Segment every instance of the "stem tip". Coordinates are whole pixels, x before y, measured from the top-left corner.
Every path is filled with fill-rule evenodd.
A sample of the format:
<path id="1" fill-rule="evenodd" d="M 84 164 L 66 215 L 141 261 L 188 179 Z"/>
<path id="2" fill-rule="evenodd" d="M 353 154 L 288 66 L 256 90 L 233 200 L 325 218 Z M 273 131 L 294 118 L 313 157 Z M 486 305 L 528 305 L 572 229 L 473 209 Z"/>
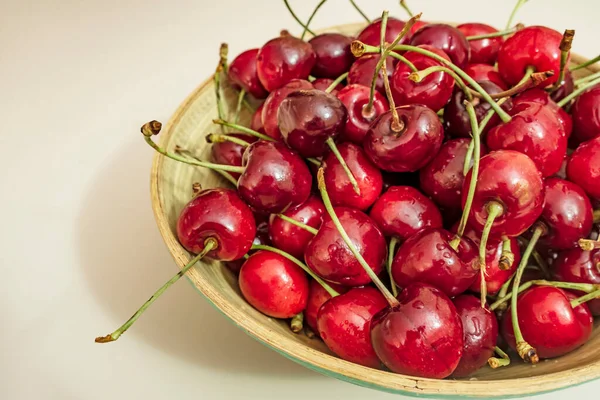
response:
<path id="1" fill-rule="evenodd" d="M 158 121 L 154 120 L 151 120 L 153 121 L 148 122 L 141 127 L 141 132 L 144 136 L 149 137 L 159 134 L 162 128 L 162 123 Z"/>
<path id="2" fill-rule="evenodd" d="M 536 349 L 526 342 L 519 342 L 517 345 L 517 351 L 519 355 L 523 360 L 532 364 L 537 364 L 539 361 L 539 357 L 537 353 Z"/>

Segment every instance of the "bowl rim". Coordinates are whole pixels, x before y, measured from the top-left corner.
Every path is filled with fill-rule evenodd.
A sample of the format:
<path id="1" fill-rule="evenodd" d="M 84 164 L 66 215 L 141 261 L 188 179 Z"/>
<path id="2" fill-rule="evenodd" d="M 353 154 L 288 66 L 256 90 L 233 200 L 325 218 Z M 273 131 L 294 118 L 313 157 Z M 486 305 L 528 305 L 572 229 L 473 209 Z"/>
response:
<path id="1" fill-rule="evenodd" d="M 235 325 L 251 337 L 284 356 L 316 372 L 361 386 L 392 393 L 421 397 L 432 396 L 445 398 L 470 397 L 501 397 L 506 398 L 545 393 L 582 384 L 600 377 L 600 359 L 588 365 L 550 374 L 522 378 L 493 380 L 462 380 L 421 378 L 368 368 L 341 359 L 314 349 L 288 338 L 277 340 L 269 336 L 269 329 L 245 317 L 240 310 L 231 306 L 193 267 L 185 277 L 209 303 Z M 190 260 L 189 254 L 180 244 L 171 229 L 161 202 L 161 174 L 164 157 L 156 152 L 153 159 L 150 177 L 150 191 L 152 207 L 156 222 L 161 235 L 179 269 L 183 268 Z M 172 115 L 160 134 L 160 142 L 163 147 L 168 145 L 180 120 L 191 106 L 213 81 L 213 74 L 188 95 Z M 318 31 L 320 32 L 364 26 L 361 22 L 333 26 Z M 577 64 L 587 61 L 587 58 L 571 53 L 571 62 Z M 586 69 L 595 72 L 600 71 L 600 67 L 593 65 Z"/>

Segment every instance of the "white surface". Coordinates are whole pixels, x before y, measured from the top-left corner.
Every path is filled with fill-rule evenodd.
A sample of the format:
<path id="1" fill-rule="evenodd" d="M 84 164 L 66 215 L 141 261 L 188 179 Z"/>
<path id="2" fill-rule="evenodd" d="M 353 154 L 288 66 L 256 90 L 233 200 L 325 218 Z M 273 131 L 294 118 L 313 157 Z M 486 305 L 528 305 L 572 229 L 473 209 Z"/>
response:
<path id="1" fill-rule="evenodd" d="M 229 42 L 232 57 L 244 49 L 259 46 L 284 27 L 298 33 L 298 28 L 280 1 L 204 0 L 183 1 L 115 0 L 0 1 L 0 118 L 2 122 L 0 171 L 2 222 L 0 226 L 0 262 L 3 274 L 0 343 L 0 399 L 227 399 L 231 398 L 256 399 L 390 399 L 394 396 L 365 389 L 313 373 L 255 342 L 224 319 L 184 281 L 166 293 L 128 333 L 114 344 L 96 345 L 92 339 L 117 327 L 176 270 L 156 228 L 149 201 L 149 172 L 153 153 L 140 138 L 139 127 L 150 118 L 166 121 L 184 97 L 214 70 L 219 42 Z M 574 50 L 589 57 L 596 55 L 599 3 L 588 1 L 533 0 L 525 6 L 517 19 L 528 24 L 544 23 L 557 29 L 577 28 Z M 423 11 L 425 20 L 475 20 L 503 27 L 514 1 L 503 0 L 434 1 L 411 0 L 413 11 Z M 313 28 L 361 20 L 345 0 L 329 0 L 313 23 Z M 600 381 L 546 396 L 543 399 L 589 398 L 600 389 Z M 404 17 L 396 1 L 358 1 L 373 19 L 387 6 L 393 14 Z M 290 0 L 304 20 L 317 1 Z"/>

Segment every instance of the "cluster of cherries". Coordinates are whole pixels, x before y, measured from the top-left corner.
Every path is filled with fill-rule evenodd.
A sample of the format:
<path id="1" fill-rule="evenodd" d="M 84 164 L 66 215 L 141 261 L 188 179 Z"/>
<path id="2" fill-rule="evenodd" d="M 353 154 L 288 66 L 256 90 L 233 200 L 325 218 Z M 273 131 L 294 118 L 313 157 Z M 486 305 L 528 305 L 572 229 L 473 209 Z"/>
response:
<path id="1" fill-rule="evenodd" d="M 307 41 L 284 32 L 260 48 L 244 51 L 228 65 L 224 50 L 216 77 L 218 101 L 223 77 L 240 92 L 235 121 L 228 121 L 219 105 L 221 134 L 210 134 L 212 162 L 202 161 L 179 148 L 171 153 L 151 141 L 162 126 L 155 120 L 141 128 L 147 142 L 163 155 L 189 164 L 219 170 L 237 188 L 195 188 L 193 197 L 181 212 L 176 231 L 182 247 L 197 255 L 120 329 L 96 341 L 115 341 L 159 295 L 203 257 L 222 261 L 239 276 L 239 286 L 246 301 L 268 317 L 290 320 L 292 331 L 319 336 L 334 354 L 350 362 L 414 376 L 437 378 L 468 376 L 486 364 L 496 367 L 510 363 L 502 347 L 512 349 L 527 362 L 560 356 L 582 346 L 591 336 L 594 315 L 600 315 L 600 247 L 597 237 L 600 193 L 600 73 L 576 80 L 571 73 L 592 63 L 569 67 L 572 30 L 562 34 L 544 26 L 514 26 L 502 32 L 480 22 L 454 26 L 422 22 L 414 15 L 406 22 L 384 14 L 353 37 L 337 33 L 318 34 Z M 248 98 L 258 105 L 249 128 L 235 123 Z"/>

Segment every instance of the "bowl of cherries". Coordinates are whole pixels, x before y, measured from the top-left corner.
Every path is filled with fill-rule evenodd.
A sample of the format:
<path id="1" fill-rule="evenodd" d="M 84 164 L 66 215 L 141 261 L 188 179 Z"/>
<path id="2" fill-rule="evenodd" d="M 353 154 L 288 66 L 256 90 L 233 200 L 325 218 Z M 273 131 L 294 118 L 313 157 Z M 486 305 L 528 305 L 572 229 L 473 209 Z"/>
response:
<path id="1" fill-rule="evenodd" d="M 522 396 L 566 387 L 600 377 L 600 336 L 594 322 L 600 311 L 600 70 L 595 62 L 570 53 L 575 32 L 513 23 L 515 15 L 525 0 L 519 0 L 504 31 L 481 23 L 452 24 L 427 22 L 401 2 L 408 15 L 404 20 L 384 13 L 373 21 L 357 8 L 367 21 L 314 32 L 290 10 L 303 29 L 300 37 L 284 31 L 269 41 L 229 59 L 227 44 L 220 46 L 215 74 L 185 100 L 165 128 L 156 120 L 142 125 L 142 138 L 156 152 L 151 175 L 151 196 L 158 227 L 180 269 L 120 328 L 95 340 L 101 344 L 117 340 L 163 292 L 184 275 L 209 302 L 248 334 L 287 357 L 321 373 L 356 384 L 390 392 L 428 396 L 454 395 L 480 397 Z"/>

